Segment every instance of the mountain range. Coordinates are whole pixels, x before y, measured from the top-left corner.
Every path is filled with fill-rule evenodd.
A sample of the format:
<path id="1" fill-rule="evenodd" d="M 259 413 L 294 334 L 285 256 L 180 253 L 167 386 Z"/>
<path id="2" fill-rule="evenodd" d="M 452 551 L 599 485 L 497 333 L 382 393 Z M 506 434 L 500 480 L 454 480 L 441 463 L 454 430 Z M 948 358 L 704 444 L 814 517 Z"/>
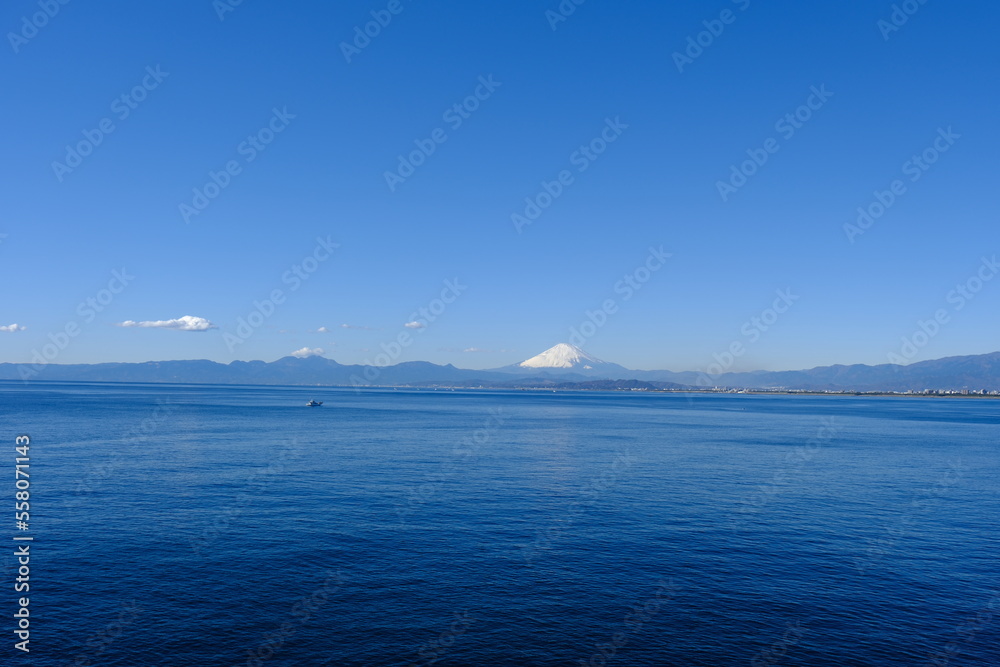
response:
<path id="1" fill-rule="evenodd" d="M 595 358 L 577 347 L 561 343 L 521 363 L 490 370 L 474 370 L 417 361 L 385 366 L 344 365 L 323 357 L 284 357 L 273 362 L 255 361 L 236 361 L 226 364 L 205 360 L 166 361 L 137 363 L 61 364 L 40 365 L 0 363 L 0 380 L 295 385 L 356 386 L 452 386 L 656 389 L 694 389 L 717 388 L 780 389 L 815 391 L 847 391 L 1000 390 L 1000 353 L 951 357 L 903 365 L 833 365 L 804 370 L 727 373 L 709 376 L 695 371 L 633 370 Z"/>

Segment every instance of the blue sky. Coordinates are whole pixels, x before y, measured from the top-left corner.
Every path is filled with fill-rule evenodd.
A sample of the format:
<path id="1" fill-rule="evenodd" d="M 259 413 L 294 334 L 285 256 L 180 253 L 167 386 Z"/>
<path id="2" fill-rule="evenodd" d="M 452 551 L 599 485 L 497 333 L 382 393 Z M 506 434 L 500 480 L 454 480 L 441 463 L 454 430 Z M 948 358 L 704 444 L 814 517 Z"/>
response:
<path id="1" fill-rule="evenodd" d="M 726 370 L 783 369 L 838 363 L 884 363 L 892 353 L 906 361 L 995 351 L 1000 284 L 989 260 L 1000 251 L 995 177 L 1000 135 L 996 121 L 999 6 L 989 2 L 909 4 L 892 25 L 893 3 L 706 2 L 585 2 L 557 21 L 560 2 L 434 3 L 420 0 L 277 3 L 247 0 L 225 12 L 213 1 L 68 3 L 42 17 L 46 2 L 15 0 L 0 12 L 6 42 L 0 78 L 6 90 L 0 259 L 6 273 L 0 323 L 0 361 L 29 362 L 38 352 L 54 363 L 183 359 L 275 359 L 301 349 L 317 350 L 343 363 L 362 362 L 405 335 L 394 361 L 423 360 L 481 369 L 521 361 L 580 331 L 585 351 L 631 368 L 701 370 L 721 357 Z M 896 182 L 899 194 L 867 228 L 844 229 Z M 391 20 L 358 48 L 344 49 L 374 16 Z M 745 183 L 721 193 L 719 183 L 756 154 Z M 386 179 L 421 144 L 412 176 Z M 228 185 L 199 203 L 194 192 L 211 183 L 210 171 Z M 547 206 L 528 224 L 515 224 L 538 194 Z M 458 296 L 436 304 L 448 280 L 459 282 Z M 671 255 L 647 274 L 651 249 Z M 907 162 L 925 152 L 936 161 L 922 168 Z M 75 162 L 66 149 L 81 144 L 88 155 Z M 781 289 L 793 296 L 771 313 Z M 797 127 L 776 122 L 798 112 Z M 281 304 L 264 304 L 279 289 Z M 735 342 L 743 354 L 725 356 Z"/>

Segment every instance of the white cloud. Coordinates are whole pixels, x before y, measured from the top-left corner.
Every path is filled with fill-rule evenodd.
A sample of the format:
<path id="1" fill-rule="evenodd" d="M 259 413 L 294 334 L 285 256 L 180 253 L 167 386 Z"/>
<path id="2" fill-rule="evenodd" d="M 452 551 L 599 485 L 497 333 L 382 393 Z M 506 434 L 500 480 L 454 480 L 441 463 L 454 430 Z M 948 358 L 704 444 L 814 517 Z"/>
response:
<path id="1" fill-rule="evenodd" d="M 329 333 L 329 329 L 327 327 L 323 326 L 318 328 L 317 333 Z"/>
<path id="2" fill-rule="evenodd" d="M 10 325 L 0 326 L 0 332 L 16 332 L 23 331 L 27 328 L 16 323 Z"/>
<path id="3" fill-rule="evenodd" d="M 291 353 L 291 356 L 302 359 L 317 356 L 321 356 L 326 352 L 321 348 L 314 348 L 304 347 Z"/>
<path id="4" fill-rule="evenodd" d="M 404 327 L 411 329 L 419 329 L 426 328 L 427 325 L 425 323 L 418 321 L 413 321 L 405 324 Z"/>
<path id="5" fill-rule="evenodd" d="M 145 328 L 160 328 L 171 329 L 181 331 L 204 331 L 219 328 L 205 318 L 189 316 L 182 316 L 184 317 L 169 320 L 147 321 L 136 321 L 128 320 L 121 323 L 117 326 L 132 328 L 132 327 Z"/>

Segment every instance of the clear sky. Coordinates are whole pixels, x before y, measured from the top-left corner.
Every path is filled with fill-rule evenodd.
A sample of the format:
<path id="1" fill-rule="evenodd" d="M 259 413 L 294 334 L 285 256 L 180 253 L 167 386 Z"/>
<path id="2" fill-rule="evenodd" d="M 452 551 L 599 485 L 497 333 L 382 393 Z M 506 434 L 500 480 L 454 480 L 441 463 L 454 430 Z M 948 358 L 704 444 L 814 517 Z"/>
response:
<path id="1" fill-rule="evenodd" d="M 1000 269 L 982 262 L 1000 252 L 997 200 L 999 5 L 993 2 L 902 2 L 831 3 L 747 0 L 668 2 L 528 1 L 437 3 L 428 0 L 307 2 L 181 0 L 166 3 L 11 0 L 0 11 L 4 135 L 2 164 L 0 361 L 29 362 L 36 352 L 57 363 L 207 358 L 272 360 L 306 348 L 345 363 L 363 362 L 402 334 L 411 336 L 392 358 L 488 369 L 526 359 L 559 342 L 575 342 L 599 358 L 640 369 L 701 370 L 738 342 L 742 344 L 726 370 L 789 369 L 836 363 L 884 363 L 891 352 L 908 361 L 999 350 Z M 884 212 L 857 227 L 858 206 L 877 213 Z"/>

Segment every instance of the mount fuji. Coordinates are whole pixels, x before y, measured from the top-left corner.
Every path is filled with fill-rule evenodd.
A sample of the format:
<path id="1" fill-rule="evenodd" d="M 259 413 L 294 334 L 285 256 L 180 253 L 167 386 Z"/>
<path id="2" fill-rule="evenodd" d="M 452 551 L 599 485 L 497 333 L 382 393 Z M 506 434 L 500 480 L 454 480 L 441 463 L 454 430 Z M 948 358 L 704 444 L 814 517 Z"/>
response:
<path id="1" fill-rule="evenodd" d="M 616 364 L 601 360 L 588 354 L 578 347 L 565 343 L 559 343 L 543 352 L 520 363 L 496 369 L 496 371 L 523 374 L 527 372 L 535 372 L 541 375 L 577 375 L 587 377 L 622 377 L 620 373 L 629 373 L 628 369 Z"/>

